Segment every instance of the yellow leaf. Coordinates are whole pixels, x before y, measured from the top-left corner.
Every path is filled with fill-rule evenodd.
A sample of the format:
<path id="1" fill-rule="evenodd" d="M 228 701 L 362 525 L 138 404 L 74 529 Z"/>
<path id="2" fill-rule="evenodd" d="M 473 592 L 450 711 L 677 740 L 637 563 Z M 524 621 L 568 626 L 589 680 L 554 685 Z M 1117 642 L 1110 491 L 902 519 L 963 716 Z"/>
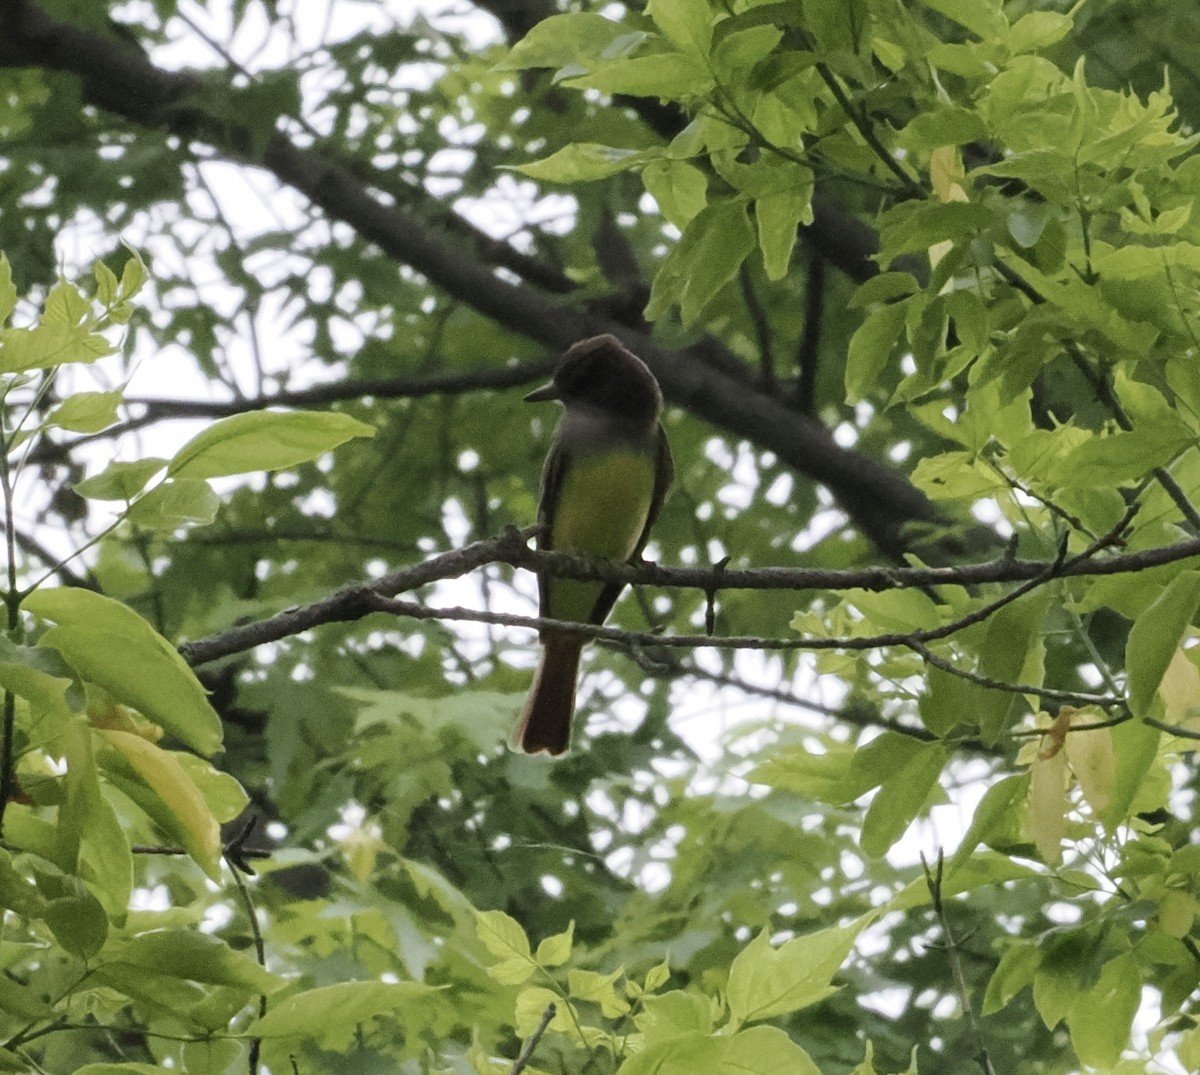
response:
<path id="1" fill-rule="evenodd" d="M 1195 730 L 1200 728 L 1200 671 L 1185 654 L 1184 649 L 1176 649 L 1158 687 L 1158 692 L 1165 705 L 1165 720 L 1170 724 Z"/>
<path id="2" fill-rule="evenodd" d="M 162 804 L 176 836 L 180 839 L 185 848 L 210 877 L 218 878 L 221 849 L 219 825 L 195 783 L 173 755 L 137 734 L 114 729 L 98 729 L 99 734 L 119 753 L 138 779 Z"/>
<path id="3" fill-rule="evenodd" d="M 960 182 L 966 176 L 955 146 L 942 146 L 932 150 L 930 158 L 930 170 L 931 184 L 937 197 L 944 202 L 958 201 L 965 202 L 969 200 Z"/>
<path id="4" fill-rule="evenodd" d="M 965 179 L 965 173 L 956 147 L 947 145 L 935 148 L 930 154 L 930 172 L 931 184 L 936 195 L 943 202 L 965 202 L 969 199 L 959 180 Z M 931 267 L 935 267 L 953 248 L 954 244 L 950 239 L 931 245 L 928 251 Z"/>
<path id="5" fill-rule="evenodd" d="M 1058 751 L 1046 759 L 1040 755 L 1034 759 L 1030 771 L 1029 810 L 1031 835 L 1040 854 L 1048 865 L 1057 865 L 1061 860 L 1061 846 L 1066 828 L 1067 755 Z"/>
<path id="6" fill-rule="evenodd" d="M 1072 732 L 1066 736 L 1065 745 L 1067 760 L 1084 797 L 1095 815 L 1100 815 L 1106 810 L 1111 800 L 1116 768 L 1111 731 L 1107 727 L 1088 731 Z M 1087 711 L 1079 711 L 1071 713 L 1071 721 L 1075 724 L 1095 723 L 1096 715 Z"/>
<path id="7" fill-rule="evenodd" d="M 382 837 L 382 831 L 376 823 L 369 821 L 363 823 L 351 829 L 340 841 L 341 849 L 348 868 L 354 877 L 360 882 L 366 882 L 374 870 L 379 853 L 386 845 Z"/>

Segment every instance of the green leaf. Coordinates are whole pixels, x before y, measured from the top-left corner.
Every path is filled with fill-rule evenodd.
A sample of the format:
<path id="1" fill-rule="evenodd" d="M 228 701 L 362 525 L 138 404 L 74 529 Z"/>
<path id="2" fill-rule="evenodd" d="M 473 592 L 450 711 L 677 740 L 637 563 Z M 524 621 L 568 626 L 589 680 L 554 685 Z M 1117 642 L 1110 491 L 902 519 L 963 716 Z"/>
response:
<path id="1" fill-rule="evenodd" d="M 169 463 L 166 459 L 153 457 L 131 462 L 113 462 L 98 473 L 75 484 L 74 491 L 85 498 L 101 500 L 131 500 L 144 489 L 148 482 Z"/>
<path id="2" fill-rule="evenodd" d="M 103 907 L 95 896 L 80 885 L 78 893 L 49 900 L 44 912 L 44 919 L 57 940 L 66 951 L 82 959 L 89 959 L 103 948 L 108 933 L 108 919 Z"/>
<path id="3" fill-rule="evenodd" d="M 1116 1064 L 1124 1048 L 1129 1044 L 1131 1028 L 1141 1002 L 1142 976 L 1137 958 L 1131 953 L 1125 953 L 1106 963 L 1094 985 L 1079 994 L 1066 1018 L 1072 1044 L 1081 1062 L 1089 1067 L 1108 1070 Z"/>
<path id="4" fill-rule="evenodd" d="M 923 808 L 950 755 L 941 743 L 923 743 L 915 754 L 884 781 L 869 808 L 862 825 L 860 844 L 864 852 L 873 856 L 884 855 L 900 837 Z"/>
<path id="5" fill-rule="evenodd" d="M 851 745 L 834 743 L 824 754 L 815 754 L 803 746 L 779 748 L 747 774 L 747 779 L 751 782 L 786 791 L 821 802 L 840 804 L 851 802 L 871 787 L 862 788 L 858 776 L 861 771 L 855 764 L 857 755 Z"/>
<path id="6" fill-rule="evenodd" d="M 121 242 L 129 256 L 124 265 L 117 297 L 119 301 L 127 301 L 135 296 L 139 292 L 147 277 L 147 272 L 145 264 L 136 248 L 123 241 Z"/>
<path id="7" fill-rule="evenodd" d="M 920 460 L 913 474 L 913 483 L 933 499 L 937 500 L 974 499 L 998 493 L 1007 488 L 1003 478 L 980 461 L 973 452 L 947 451 Z"/>
<path id="8" fill-rule="evenodd" d="M 654 198 L 665 218 L 682 232 L 690 221 L 705 207 L 707 200 L 707 179 L 703 171 L 686 161 L 667 159 L 658 159 L 650 162 L 642 171 L 642 179 L 647 190 Z"/>
<path id="9" fill-rule="evenodd" d="M 918 114 L 899 134 L 899 141 L 911 150 L 928 152 L 942 146 L 957 146 L 967 144 L 986 136 L 986 127 L 978 112 L 972 109 L 947 104 Z"/>
<path id="10" fill-rule="evenodd" d="M 1135 800 L 1146 784 L 1147 775 L 1157 759 L 1162 732 L 1139 720 L 1125 722 L 1111 729 L 1116 770 L 1111 798 L 1100 819 L 1109 831 L 1127 820 Z"/>
<path id="11" fill-rule="evenodd" d="M 1103 436 L 1090 437 L 1067 455 L 1056 471 L 1057 483 L 1062 487 L 1100 487 L 1107 488 L 1142 479 L 1156 467 L 1164 465 L 1193 444 L 1196 436 L 1183 421 L 1176 419 L 1163 425 L 1144 427 L 1131 431 L 1116 431 Z"/>
<path id="12" fill-rule="evenodd" d="M 708 206 L 694 218 L 663 263 L 653 283 L 646 315 L 651 321 L 661 316 L 673 306 L 679 305 L 682 320 L 688 325 L 697 319 L 708 304 L 735 275 L 746 257 L 755 248 L 755 238 L 747 213 L 746 201 L 740 199 L 724 199 Z"/>
<path id="13" fill-rule="evenodd" d="M 170 532 L 189 525 L 206 525 L 214 520 L 220 505 L 220 499 L 205 479 L 185 477 L 165 480 L 134 503 L 127 515 L 128 522 L 136 526 L 157 531 Z"/>
<path id="14" fill-rule="evenodd" d="M 10 372 L 51 368 L 73 362 L 90 363 L 111 352 L 112 347 L 101 334 L 93 332 L 90 303 L 75 286 L 61 278 L 47 295 L 40 321 L 33 327 L 0 329 L 0 370 Z"/>
<path id="15" fill-rule="evenodd" d="M 849 0 L 849 2 L 805 4 L 803 8 L 803 23 L 809 30 L 816 46 L 815 53 L 828 58 L 857 52 L 863 39 L 865 30 L 873 21 L 867 13 L 867 5 L 859 0 Z M 784 20 L 794 19 L 797 5 L 783 4 Z M 789 6 L 794 11 L 788 12 Z"/>
<path id="16" fill-rule="evenodd" d="M 606 54 L 611 55 L 615 43 L 622 40 L 635 43 L 645 38 L 645 33 L 633 33 L 619 22 L 591 13 L 553 15 L 537 22 L 521 41 L 517 42 L 506 58 L 495 66 L 495 70 L 517 70 L 533 68 L 561 68 L 569 65 L 586 66 L 588 61 Z"/>
<path id="17" fill-rule="evenodd" d="M 724 1075 L 807 1075 L 821 1075 L 820 1070 L 806 1051 L 790 1039 L 781 1028 L 769 1026 L 758 1026 L 739 1031 L 731 1038 L 719 1071 Z"/>
<path id="18" fill-rule="evenodd" d="M 15 1016 L 31 1022 L 52 1019 L 54 1011 L 54 999 L 38 991 L 36 987 L 16 981 L 11 975 L 0 975 L 0 1010 L 10 1016 Z M 14 1070 L 28 1075 L 28 1067 L 12 1068 L 0 1064 L 0 1071 Z"/>
<path id="19" fill-rule="evenodd" d="M 661 32 L 678 48 L 701 57 L 706 56 L 711 46 L 713 13 L 706 0 L 651 0 L 647 7 L 647 12 Z"/>
<path id="20" fill-rule="evenodd" d="M 988 983 L 981 1012 L 985 1016 L 992 1014 L 1006 1006 L 1023 988 L 1032 984 L 1039 963 L 1040 955 L 1038 947 L 1031 943 L 1016 943 L 1006 948 Z"/>
<path id="21" fill-rule="evenodd" d="M 556 1010 L 547 1025 L 547 1029 L 565 1033 L 574 1030 L 574 1025 L 569 1007 L 564 1003 L 559 993 L 541 986 L 533 986 L 521 990 L 516 1001 L 513 1022 L 514 1028 L 519 1036 L 526 1038 L 532 1035 L 541 1024 L 552 1004 Z"/>
<path id="22" fill-rule="evenodd" d="M 845 801 L 851 801 L 884 783 L 893 774 L 921 755 L 926 745 L 916 738 L 892 731 L 888 731 L 877 736 L 854 753 L 844 791 L 849 796 Z"/>
<path id="23" fill-rule="evenodd" d="M 1028 774 L 1015 774 L 1002 778 L 987 789 L 976 808 L 970 824 L 948 865 L 947 872 L 952 873 L 963 865 L 980 844 L 988 842 L 997 830 L 1005 831 L 1013 818 L 1013 813 L 1028 794 L 1029 779 Z"/>
<path id="24" fill-rule="evenodd" d="M 980 673 L 992 680 L 1012 684 L 1019 682 L 1032 652 L 1041 653 L 1041 631 L 1046 612 L 1048 598 L 1044 590 L 1036 594 L 1020 598 L 1003 607 L 990 618 L 980 653 Z M 986 743 L 994 744 L 1006 726 L 1016 695 L 995 689 L 980 687 L 976 713 L 981 735 Z M 1040 686 L 1041 676 L 1030 676 L 1035 681 L 1029 685 Z"/>
<path id="25" fill-rule="evenodd" d="M 97 768 L 92 752 L 91 733 L 85 721 L 79 718 L 65 722 L 57 743 L 67 767 L 63 782 L 63 800 L 59 807 L 56 828 L 58 851 L 54 861 L 65 871 L 74 874 L 78 872 L 79 854 L 84 831 L 94 819 L 99 820 L 102 816 L 102 799 Z"/>
<path id="26" fill-rule="evenodd" d="M 881 272 L 860 285 L 851 298 L 848 308 L 855 309 L 866 309 L 878 303 L 892 303 L 896 300 L 906 298 L 917 292 L 917 282 L 911 274 L 904 272 Z"/>
<path id="27" fill-rule="evenodd" d="M 230 986 L 254 993 L 272 994 L 286 985 L 282 980 L 262 967 L 249 955 L 235 951 L 217 937 L 193 930 L 163 929 L 138 935 L 114 951 L 106 966 L 116 965 L 153 975 L 164 975 L 212 985 Z"/>
<path id="28" fill-rule="evenodd" d="M 93 433 L 102 430 L 116 422 L 118 408 L 123 401 L 123 394 L 119 391 L 107 392 L 82 392 L 74 394 L 50 412 L 48 423 L 74 432 Z"/>
<path id="29" fill-rule="evenodd" d="M 873 1046 L 869 1038 L 865 1044 L 865 1053 L 863 1062 L 850 1071 L 847 1075 L 878 1075 L 874 1066 L 874 1061 Z"/>
<path id="30" fill-rule="evenodd" d="M 230 1075 L 239 1068 L 245 1068 L 248 1049 L 241 1041 L 215 1038 L 184 1042 L 181 1049 L 182 1070 L 191 1075 Z"/>
<path id="31" fill-rule="evenodd" d="M 28 859 L 19 859 L 21 868 L 18 867 L 9 851 L 0 847 L 0 907 L 10 910 L 23 917 L 31 919 L 40 919 L 45 912 L 48 902 L 37 888 L 29 883 L 30 879 L 26 867 Z M 12 839 L 8 813 L 6 811 L 6 839 Z"/>
<path id="32" fill-rule="evenodd" d="M 1130 710 L 1139 718 L 1146 715 L 1169 664 L 1200 604 L 1200 571 L 1185 571 L 1176 576 L 1147 610 L 1138 617 L 1129 634 L 1125 653 Z"/>
<path id="33" fill-rule="evenodd" d="M 114 1063 L 100 1062 L 86 1065 L 75 1070 L 74 1075 L 162 1075 L 163 1070 L 160 1066 L 133 1062 L 127 1063 Z"/>
<path id="34" fill-rule="evenodd" d="M 668 961 L 664 960 L 649 970 L 646 975 L 643 986 L 646 993 L 652 993 L 663 985 L 669 980 L 671 971 Z M 648 1000 L 643 1002 L 648 1003 Z"/>
<path id="35" fill-rule="evenodd" d="M 1032 11 L 1022 16 L 1014 23 L 1006 36 L 1005 44 L 1013 54 L 1040 51 L 1056 43 L 1072 31 L 1075 22 L 1070 16 L 1051 11 Z"/>
<path id="36" fill-rule="evenodd" d="M 488 967 L 488 973 L 499 982 L 510 985 L 519 984 L 529 979 L 538 969 L 532 955 L 528 939 L 522 927 L 512 918 L 499 910 L 475 911 L 477 936 L 491 954 L 500 957 L 500 962 Z"/>
<path id="37" fill-rule="evenodd" d="M 536 954 L 536 962 L 543 967 L 552 967 L 559 966 L 566 962 L 571 957 L 574 929 L 573 919 L 567 929 L 561 933 L 545 938 L 539 943 Z"/>
<path id="38" fill-rule="evenodd" d="M 570 88 L 590 89 L 609 94 L 622 94 L 679 100 L 707 94 L 712 88 L 713 78 L 706 66 L 691 56 L 676 52 L 662 52 L 597 63 L 586 75 L 578 75 L 564 81 L 563 85 Z"/>
<path id="39" fill-rule="evenodd" d="M 14 311 L 17 299 L 17 290 L 14 283 L 10 263 L 4 254 L 0 252 L 0 328 L 6 324 Z"/>
<path id="40" fill-rule="evenodd" d="M 377 1016 L 391 1014 L 400 1018 L 406 1006 L 437 991 L 435 987 L 416 982 L 350 981 L 313 989 L 287 997 L 272 1004 L 267 1014 L 246 1029 L 246 1036 L 268 1039 L 287 1038 L 315 1038 L 331 1031 L 358 1026 Z"/>
<path id="41" fill-rule="evenodd" d="M 571 143 L 545 158 L 515 167 L 516 171 L 542 181 L 568 183 L 598 180 L 636 168 L 660 157 L 663 150 L 657 148 L 644 150 L 626 149 L 591 143 Z"/>
<path id="42" fill-rule="evenodd" d="M 782 280 L 787 274 L 792 250 L 796 240 L 798 226 L 812 223 L 812 181 L 806 185 L 761 196 L 754 203 L 758 239 L 767 276 L 772 281 Z"/>
<path id="43" fill-rule="evenodd" d="M 119 281 L 115 274 L 103 261 L 97 260 L 93 266 L 93 275 L 96 281 L 96 296 L 101 305 L 108 306 L 114 304 L 119 287 Z"/>
<path id="44" fill-rule="evenodd" d="M 41 589 L 27 597 L 23 608 L 39 617 L 57 623 L 42 635 L 41 645 L 56 649 L 81 678 L 105 687 L 113 697 L 144 714 L 199 753 L 210 755 L 222 747 L 221 721 L 208 702 L 205 690 L 175 649 L 131 608 L 102 595 L 80 588 Z"/>
<path id="45" fill-rule="evenodd" d="M 630 1005 L 626 998 L 616 988 L 616 983 L 624 974 L 623 967 L 607 974 L 573 968 L 568 973 L 568 993 L 573 1000 L 592 1002 L 600 1006 L 602 1015 L 607 1018 L 618 1018 L 630 1011 Z"/>
<path id="46" fill-rule="evenodd" d="M 115 808 L 108 799 L 101 796 L 96 806 L 96 811 L 82 826 L 82 874 L 103 906 L 110 920 L 116 925 L 122 925 L 127 914 L 134 881 L 134 861 L 128 836 Z"/>
<path id="47" fill-rule="evenodd" d="M 722 80 L 745 79 L 750 69 L 773 52 L 783 38 L 783 30 L 776 26 L 761 25 L 725 34 L 712 55 L 713 64 Z"/>
<path id="48" fill-rule="evenodd" d="M 888 265 L 899 255 L 907 253 L 925 253 L 930 246 L 940 242 L 965 240 L 973 237 L 993 223 L 993 210 L 975 202 L 952 202 L 916 201 L 901 203 L 884 214 L 881 232 L 881 248 L 877 258 L 880 265 Z"/>
<path id="49" fill-rule="evenodd" d="M 72 706 L 66 694 L 72 686 L 72 672 L 55 650 L 47 648 L 16 646 L 3 637 L 0 641 L 0 685 L 29 702 L 31 720 L 37 726 L 45 725 L 45 733 L 52 738 L 60 734 L 63 726 L 72 718 Z"/>
<path id="50" fill-rule="evenodd" d="M 351 439 L 374 436 L 374 428 L 342 412 L 256 411 L 231 416 L 214 423 L 183 446 L 169 462 L 168 473 L 175 477 L 206 478 L 284 469 L 315 459 Z"/>
<path id="51" fill-rule="evenodd" d="M 989 885 L 1041 877 L 1042 873 L 1036 869 L 1014 860 L 1010 856 L 989 851 L 979 851 L 968 859 L 962 866 L 951 874 L 946 874 L 943 883 L 943 897 L 948 898 Z M 886 907 L 892 910 L 908 910 L 930 904 L 930 894 L 925 877 L 920 877 L 904 887 Z"/>
<path id="52" fill-rule="evenodd" d="M 1048 1030 L 1069 1015 L 1088 985 L 1097 983 L 1104 963 L 1111 953 L 1107 941 L 1107 929 L 1094 921 L 1079 926 L 1053 932 L 1043 938 L 1039 948 L 1039 964 L 1033 980 L 1033 998 L 1035 1006 Z"/>
<path id="53" fill-rule="evenodd" d="M 869 397 L 878 391 L 880 379 L 906 320 L 908 306 L 904 301 L 879 307 L 869 314 L 851 337 L 847 353 L 845 373 L 846 401 L 852 403 Z"/>
<path id="54" fill-rule="evenodd" d="M 723 1071 L 723 1058 L 729 1047 L 729 1039 L 696 1033 L 689 1033 L 649 1044 L 640 1051 L 629 1056 L 617 1070 L 617 1075 L 695 1075 L 699 1072 L 719 1073 Z"/>
<path id="55" fill-rule="evenodd" d="M 973 720 L 974 685 L 961 677 L 952 674 L 932 664 L 926 664 L 926 689 L 917 701 L 922 723 L 932 734 L 943 737 L 959 725 L 969 725 Z"/>
<path id="56" fill-rule="evenodd" d="M 985 42 L 1005 34 L 1008 29 L 1007 21 L 997 0 L 973 0 L 969 3 L 963 3 L 959 0 L 923 0 L 926 6 L 967 29 Z"/>
<path id="57" fill-rule="evenodd" d="M 698 1032 L 705 1035 L 710 1034 L 713 1028 L 713 1007 L 708 997 L 699 993 L 675 990 L 659 995 L 647 995 L 642 998 L 633 1022 L 648 1040 L 676 1037 L 680 1035 Z"/>
<path id="58" fill-rule="evenodd" d="M 173 752 L 172 756 L 183 769 L 202 796 L 209 810 L 219 823 L 223 824 L 234 820 L 240 816 L 249 802 L 247 792 L 234 776 L 218 769 L 209 761 L 188 753 Z"/>
<path id="59" fill-rule="evenodd" d="M 644 1048 L 630 1056 L 617 1071 L 617 1075 L 728 1075 L 820 1075 L 820 1071 L 807 1052 L 794 1042 L 780 1028 L 761 1026 L 743 1030 L 731 1035 L 706 1035 L 693 1032 L 647 1043 Z"/>
<path id="60" fill-rule="evenodd" d="M 877 912 L 870 912 L 844 927 L 833 927 L 787 941 L 778 948 L 771 947 L 764 930 L 740 952 L 731 965 L 726 990 L 727 999 L 732 1017 L 738 1024 L 767 1019 L 777 1015 L 794 1012 L 817 1003 L 837 990 L 830 984 L 852 949 L 859 933 L 877 917 Z"/>

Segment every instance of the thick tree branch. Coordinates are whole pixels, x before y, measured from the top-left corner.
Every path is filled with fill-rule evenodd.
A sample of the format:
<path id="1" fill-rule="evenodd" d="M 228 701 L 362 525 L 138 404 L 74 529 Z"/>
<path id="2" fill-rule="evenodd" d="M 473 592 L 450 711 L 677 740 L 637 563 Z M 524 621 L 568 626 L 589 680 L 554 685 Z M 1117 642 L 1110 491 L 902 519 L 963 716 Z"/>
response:
<path id="1" fill-rule="evenodd" d="M 408 211 L 382 203 L 352 172 L 315 152 L 298 148 L 279 134 L 257 155 L 249 132 L 202 110 L 201 86 L 195 78 L 158 69 L 141 53 L 119 43 L 57 21 L 27 0 L 0 7 L 0 66 L 39 66 L 78 74 L 86 101 L 140 124 L 168 129 L 184 138 L 206 140 L 225 156 L 263 166 L 337 220 L 345 222 L 392 257 L 424 274 L 430 282 L 502 325 L 556 350 L 599 332 L 614 332 L 645 359 L 657 376 L 669 402 L 685 408 L 719 428 L 775 453 L 784 462 L 827 486 L 864 532 L 889 555 L 898 556 L 911 544 L 911 523 L 939 524 L 941 514 L 924 495 L 888 465 L 837 445 L 818 421 L 798 415 L 773 395 L 758 390 L 685 352 L 673 351 L 607 318 L 588 313 L 560 297 L 528 285 L 509 282 Z"/>

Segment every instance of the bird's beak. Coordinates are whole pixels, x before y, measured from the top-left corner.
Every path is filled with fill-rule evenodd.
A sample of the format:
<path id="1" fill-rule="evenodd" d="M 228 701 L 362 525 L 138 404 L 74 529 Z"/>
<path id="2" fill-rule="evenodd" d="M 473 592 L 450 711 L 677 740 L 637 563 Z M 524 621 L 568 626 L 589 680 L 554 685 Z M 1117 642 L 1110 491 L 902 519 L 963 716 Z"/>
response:
<path id="1" fill-rule="evenodd" d="M 558 386 L 552 381 L 545 385 L 530 392 L 524 398 L 524 402 L 538 402 L 556 400 L 560 399 L 560 392 Z"/>

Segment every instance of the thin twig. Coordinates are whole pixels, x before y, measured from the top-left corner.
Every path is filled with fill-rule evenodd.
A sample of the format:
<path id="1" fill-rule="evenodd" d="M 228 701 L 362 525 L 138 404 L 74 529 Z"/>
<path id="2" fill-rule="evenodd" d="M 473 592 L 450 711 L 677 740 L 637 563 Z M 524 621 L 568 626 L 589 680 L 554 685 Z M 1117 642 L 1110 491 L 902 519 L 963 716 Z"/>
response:
<path id="1" fill-rule="evenodd" d="M 918 642 L 901 643 L 916 652 L 928 663 L 949 674 L 987 688 L 1013 694 L 1029 694 L 1048 701 L 1080 707 L 1093 706 L 1109 709 L 1127 706 L 1125 699 L 1120 697 L 1054 689 L 1027 684 L 1010 684 L 982 674 L 963 669 Z"/>
<path id="2" fill-rule="evenodd" d="M 1065 704 L 1111 708 L 1126 705 L 1125 700 L 1119 697 L 1052 689 L 1028 684 L 1010 684 L 959 668 L 915 640 L 912 634 L 897 633 L 858 637 L 810 638 L 787 639 L 763 636 L 664 635 L 547 618 L 487 612 L 459 607 L 433 608 L 402 600 L 372 597 L 367 594 L 364 599 L 373 605 L 372 610 L 422 620 L 477 622 L 533 630 L 567 632 L 634 650 L 656 647 L 683 649 L 713 648 L 727 650 L 794 651 L 839 650 L 861 651 L 899 646 L 909 647 L 930 663 L 952 674 L 989 688 L 1016 694 L 1030 694 Z"/>
<path id="3" fill-rule="evenodd" d="M 1067 351 L 1077 369 L 1092 386 L 1099 398 L 1113 415 L 1119 427 L 1126 432 L 1133 431 L 1134 425 L 1108 378 L 1094 371 L 1079 346 L 1072 343 L 1067 345 Z M 1151 472 L 1182 514 L 1193 533 L 1200 532 L 1200 514 L 1171 474 L 1164 466 L 1156 466 Z"/>
<path id="4" fill-rule="evenodd" d="M 537 1027 L 527 1041 L 510 1070 L 509 1075 L 519 1075 L 528 1065 L 536 1048 L 557 1012 L 557 1006 L 552 1002 L 546 1008 Z"/>
<path id="5" fill-rule="evenodd" d="M 3 496 L 3 508 L 7 587 L 4 597 L 7 613 L 7 629 L 11 638 L 19 624 L 19 611 L 23 595 L 18 591 L 17 578 L 14 489 L 9 456 L 9 439 L 6 421 L 0 429 L 0 490 Z M 9 803 L 16 789 L 15 769 L 17 760 L 14 755 L 16 711 L 15 693 L 7 688 L 4 692 L 2 738 L 0 738 L 0 838 L 2 838 L 5 815 Z"/>
<path id="6" fill-rule="evenodd" d="M 817 62 L 816 69 L 850 120 L 866 142 L 880 160 L 900 181 L 906 190 L 912 195 L 922 198 L 926 197 L 928 193 L 920 183 L 901 167 L 899 163 L 881 142 L 865 116 L 854 105 L 828 66 L 822 62 Z"/>
<path id="7" fill-rule="evenodd" d="M 1177 737 L 1195 740 L 1200 740 L 1200 730 L 1190 729 L 1158 720 L 1149 716 L 1142 716 L 1142 722 L 1158 730 L 1166 732 Z"/>
<path id="8" fill-rule="evenodd" d="M 769 390 L 774 392 L 778 384 L 773 350 L 773 339 L 769 317 L 758 298 L 747 265 L 743 263 L 738 276 L 740 288 L 749 318 L 754 329 L 759 355 L 759 363 L 762 385 Z"/>
<path id="9" fill-rule="evenodd" d="M 256 960 L 260 966 L 266 969 L 265 946 L 255 907 L 243 874 L 250 871 L 245 861 L 246 853 L 244 842 L 251 834 L 257 823 L 257 816 L 251 816 L 239 833 L 226 847 L 224 857 L 233 877 L 246 913 L 254 945 Z M 258 1075 L 261 1049 L 261 1038 L 251 1037 L 248 1058 L 248 1075 Z M 259 995 L 258 1014 L 260 1019 L 267 1015 L 267 998 L 265 993 Z"/>
<path id="10" fill-rule="evenodd" d="M 944 948 L 963 1011 L 977 1044 L 976 1058 L 986 1075 L 997 1075 L 989 1056 L 982 1028 L 972 1006 L 969 989 L 963 970 L 959 951 L 951 929 L 942 896 L 944 853 L 939 848 L 936 865 L 936 872 L 932 872 L 922 852 L 921 861 L 930 895 L 933 909 L 938 918 L 944 939 Z"/>

